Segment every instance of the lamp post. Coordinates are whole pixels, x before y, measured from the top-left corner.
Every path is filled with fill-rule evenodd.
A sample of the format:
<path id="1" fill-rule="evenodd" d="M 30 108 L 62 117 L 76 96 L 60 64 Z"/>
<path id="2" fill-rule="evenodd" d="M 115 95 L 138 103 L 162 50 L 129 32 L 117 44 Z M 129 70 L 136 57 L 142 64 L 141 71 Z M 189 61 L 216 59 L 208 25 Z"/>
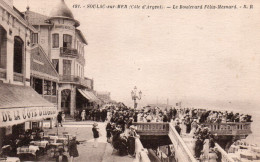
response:
<path id="1" fill-rule="evenodd" d="M 137 95 L 137 87 L 135 86 L 131 93 L 132 99 L 134 102 L 134 106 L 135 110 L 137 107 L 137 100 L 141 100 L 142 93 L 140 90 Z"/>

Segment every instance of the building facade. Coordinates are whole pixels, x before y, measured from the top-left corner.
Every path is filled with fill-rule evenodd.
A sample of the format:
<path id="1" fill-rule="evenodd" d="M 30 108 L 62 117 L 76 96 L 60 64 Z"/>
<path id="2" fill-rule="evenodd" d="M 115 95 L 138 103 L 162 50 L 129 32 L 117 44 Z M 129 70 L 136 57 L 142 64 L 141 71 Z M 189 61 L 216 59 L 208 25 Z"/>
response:
<path id="1" fill-rule="evenodd" d="M 0 11 L 0 79 L 5 83 L 9 83 L 19 85 L 30 85 L 30 52 L 31 48 L 30 43 L 30 35 L 35 31 L 33 27 L 28 24 L 21 13 L 17 9 L 13 7 L 13 4 L 11 0 L 5 0 L 1 2 Z"/>
<path id="2" fill-rule="evenodd" d="M 93 80 L 85 77 L 84 78 L 85 56 L 85 52 L 84 47 L 88 44 L 83 34 L 78 28 L 80 24 L 74 17 L 72 13 L 68 7 L 63 0 L 60 0 L 51 12 L 49 16 L 43 15 L 29 10 L 28 7 L 24 14 L 29 23 L 33 25 L 36 30 L 32 36 L 32 44 L 38 44 L 42 47 L 42 51 L 46 54 L 51 61 L 55 69 L 59 76 L 58 97 L 57 103 L 58 105 L 58 110 L 66 113 L 64 114 L 73 116 L 76 110 L 80 111 L 85 108 L 94 104 L 97 99 L 93 95 Z"/>
<path id="3" fill-rule="evenodd" d="M 31 75 L 31 62 L 32 50 L 31 35 L 36 32 L 35 28 L 28 23 L 24 15 L 13 6 L 13 0 L 2 0 L 0 3 L 0 117 L 0 148 L 4 145 L 10 144 L 9 139 L 16 139 L 28 129 L 32 129 L 35 122 L 39 126 L 40 122 L 47 118 L 52 118 L 57 116 L 57 107 L 43 98 L 30 87 Z"/>

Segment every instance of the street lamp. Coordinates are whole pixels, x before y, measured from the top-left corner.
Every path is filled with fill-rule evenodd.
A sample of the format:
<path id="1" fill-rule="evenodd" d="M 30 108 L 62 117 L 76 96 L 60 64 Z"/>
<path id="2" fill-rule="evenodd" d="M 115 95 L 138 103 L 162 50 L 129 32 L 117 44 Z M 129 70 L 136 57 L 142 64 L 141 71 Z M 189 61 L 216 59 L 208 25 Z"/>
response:
<path id="1" fill-rule="evenodd" d="M 140 90 L 138 94 L 137 93 L 137 87 L 135 86 L 131 93 L 132 99 L 134 102 L 134 108 L 137 108 L 137 100 L 141 100 L 142 93 Z M 139 97 L 138 95 L 139 93 Z"/>

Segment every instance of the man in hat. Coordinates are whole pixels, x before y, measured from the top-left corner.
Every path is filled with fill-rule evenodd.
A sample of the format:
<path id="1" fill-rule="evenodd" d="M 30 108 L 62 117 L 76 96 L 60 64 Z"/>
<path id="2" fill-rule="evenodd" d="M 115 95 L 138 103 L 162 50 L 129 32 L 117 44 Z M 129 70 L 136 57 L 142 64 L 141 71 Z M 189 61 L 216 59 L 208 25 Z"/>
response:
<path id="1" fill-rule="evenodd" d="M 60 124 L 62 128 L 62 113 L 60 111 L 57 116 L 57 121 L 58 121 L 57 126 L 58 128 Z"/>
<path id="2" fill-rule="evenodd" d="M 95 149 L 98 145 L 99 131 L 98 125 L 99 124 L 95 123 L 94 122 L 92 130 L 94 138 L 94 143 L 93 147 L 95 147 Z"/>

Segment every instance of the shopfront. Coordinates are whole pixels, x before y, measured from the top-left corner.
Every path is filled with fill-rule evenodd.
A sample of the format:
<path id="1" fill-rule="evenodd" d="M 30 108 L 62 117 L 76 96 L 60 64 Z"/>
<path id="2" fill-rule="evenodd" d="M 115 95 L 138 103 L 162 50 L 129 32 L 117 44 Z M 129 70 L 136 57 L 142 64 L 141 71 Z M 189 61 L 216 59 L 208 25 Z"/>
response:
<path id="1" fill-rule="evenodd" d="M 26 86 L 21 86 L 8 84 L 0 83 L 0 92 L 1 90 L 0 97 L 0 149 L 4 145 L 13 143 L 10 141 L 15 141 L 19 136 L 23 135 L 26 131 L 30 130 L 41 129 L 43 120 L 48 118 L 53 120 L 57 115 L 57 107 L 43 98 L 36 92 L 30 87 Z"/>

